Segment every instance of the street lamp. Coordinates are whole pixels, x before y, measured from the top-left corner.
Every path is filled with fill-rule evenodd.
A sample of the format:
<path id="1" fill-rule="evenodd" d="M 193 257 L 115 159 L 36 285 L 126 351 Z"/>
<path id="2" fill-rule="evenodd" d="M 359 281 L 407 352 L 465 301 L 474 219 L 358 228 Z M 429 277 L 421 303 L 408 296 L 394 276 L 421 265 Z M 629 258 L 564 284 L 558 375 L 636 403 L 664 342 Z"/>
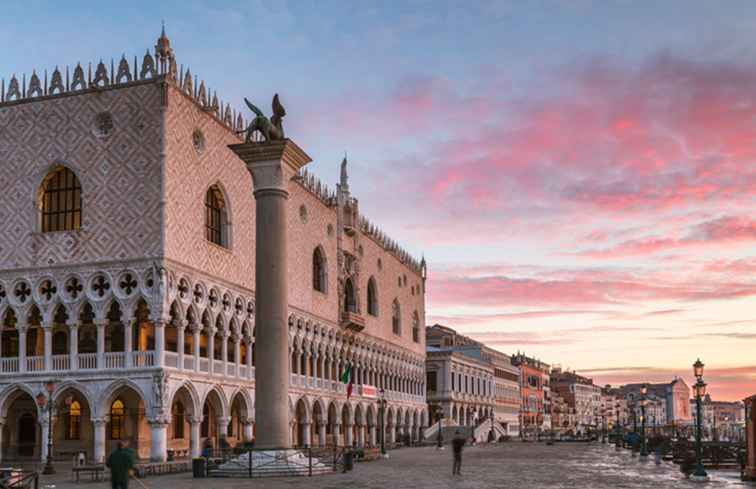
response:
<path id="1" fill-rule="evenodd" d="M 641 412 L 641 444 L 640 459 L 647 459 L 648 455 L 646 440 L 646 422 L 645 409 L 647 401 L 647 385 L 643 384 L 640 389 L 641 399 L 640 398 Z"/>
<path id="2" fill-rule="evenodd" d="M 622 440 L 620 422 L 620 404 L 617 400 L 615 404 L 616 412 L 616 416 L 615 425 L 616 431 L 615 448 L 618 452 L 621 448 Z"/>
<path id="3" fill-rule="evenodd" d="M 48 429 L 47 452 L 46 463 L 42 473 L 46 475 L 55 474 L 52 458 L 53 448 L 53 427 L 52 423 L 53 411 L 53 405 L 52 394 L 56 385 L 51 381 L 49 381 L 44 385 L 48 395 L 41 391 L 36 397 L 36 401 L 41 410 L 46 411 L 48 418 Z"/>
<path id="4" fill-rule="evenodd" d="M 690 478 L 695 481 L 708 481 L 709 477 L 702 463 L 702 400 L 706 392 L 706 384 L 703 380 L 703 373 L 704 365 L 699 359 L 693 364 L 694 374 L 697 380 L 694 386 L 696 397 L 696 467 L 694 472 Z"/>
<path id="5" fill-rule="evenodd" d="M 380 428 L 380 449 L 381 457 L 386 458 L 385 441 L 385 406 L 386 402 L 385 397 L 385 391 L 382 387 L 379 391 L 379 406 Z"/>

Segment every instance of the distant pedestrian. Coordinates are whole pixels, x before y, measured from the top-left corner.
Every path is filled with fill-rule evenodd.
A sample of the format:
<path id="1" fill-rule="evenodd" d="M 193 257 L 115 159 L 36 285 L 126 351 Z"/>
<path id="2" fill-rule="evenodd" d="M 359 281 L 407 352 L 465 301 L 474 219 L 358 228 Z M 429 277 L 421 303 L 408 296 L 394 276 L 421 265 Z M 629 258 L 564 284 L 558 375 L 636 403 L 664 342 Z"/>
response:
<path id="1" fill-rule="evenodd" d="M 460 429 L 457 429 L 454 437 L 452 441 L 453 455 L 453 475 L 461 475 L 462 453 L 466 440 L 462 433 Z"/>
<path id="2" fill-rule="evenodd" d="M 111 471 L 111 483 L 112 489 L 127 489 L 129 480 L 130 472 L 134 465 L 135 459 L 133 451 L 125 446 L 124 443 L 119 441 L 116 450 L 113 451 L 107 460 L 106 465 Z"/>

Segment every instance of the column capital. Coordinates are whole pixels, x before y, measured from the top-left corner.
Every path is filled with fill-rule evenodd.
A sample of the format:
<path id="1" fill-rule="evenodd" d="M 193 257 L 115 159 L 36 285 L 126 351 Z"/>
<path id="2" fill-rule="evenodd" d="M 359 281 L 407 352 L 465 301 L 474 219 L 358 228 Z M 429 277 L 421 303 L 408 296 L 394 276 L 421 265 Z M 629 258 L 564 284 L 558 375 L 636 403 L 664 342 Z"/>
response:
<path id="1" fill-rule="evenodd" d="M 230 149 L 246 164 L 248 171 L 252 174 L 254 191 L 256 196 L 262 193 L 275 192 L 288 194 L 288 182 L 301 168 L 312 160 L 298 145 L 288 138 L 283 140 L 269 141 L 261 143 L 246 143 L 229 145 Z"/>
<path id="2" fill-rule="evenodd" d="M 164 426 L 170 424 L 170 416 L 166 414 L 160 414 L 148 419 L 147 418 L 147 422 L 150 427 L 155 427 Z"/>
<path id="3" fill-rule="evenodd" d="M 188 324 L 190 330 L 193 334 L 197 334 L 200 333 L 203 328 L 203 326 L 201 322 L 193 322 Z"/>
<path id="4" fill-rule="evenodd" d="M 97 427 L 98 426 L 105 426 L 109 420 L 108 416 L 103 416 L 105 417 L 101 417 L 91 418 L 91 422 Z"/>
<path id="5" fill-rule="evenodd" d="M 192 425 L 197 425 L 201 424 L 203 420 L 201 416 L 195 416 L 191 415 L 189 416 L 188 417 L 188 422 Z"/>
<path id="6" fill-rule="evenodd" d="M 74 320 L 70 320 L 66 321 L 66 325 L 70 330 L 76 329 L 81 326 L 81 321 L 77 319 L 72 319 Z"/>

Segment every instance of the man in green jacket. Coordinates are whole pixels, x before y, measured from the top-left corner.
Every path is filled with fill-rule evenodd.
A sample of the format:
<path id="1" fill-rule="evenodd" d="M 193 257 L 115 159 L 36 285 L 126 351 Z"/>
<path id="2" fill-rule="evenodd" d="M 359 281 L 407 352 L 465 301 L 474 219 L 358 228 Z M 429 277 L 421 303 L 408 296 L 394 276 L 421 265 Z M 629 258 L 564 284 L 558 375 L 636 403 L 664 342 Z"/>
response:
<path id="1" fill-rule="evenodd" d="M 133 451 L 126 447 L 122 442 L 118 442 L 116 450 L 112 451 L 105 465 L 111 469 L 111 481 L 112 489 L 127 489 L 130 472 L 134 465 L 134 456 Z"/>

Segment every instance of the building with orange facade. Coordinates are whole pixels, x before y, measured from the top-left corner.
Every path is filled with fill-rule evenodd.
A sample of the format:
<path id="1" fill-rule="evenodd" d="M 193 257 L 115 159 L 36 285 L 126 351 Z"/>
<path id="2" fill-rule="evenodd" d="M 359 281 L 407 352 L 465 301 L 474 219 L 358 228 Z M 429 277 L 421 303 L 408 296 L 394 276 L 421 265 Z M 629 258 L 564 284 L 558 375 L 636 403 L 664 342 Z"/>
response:
<path id="1" fill-rule="evenodd" d="M 522 437 L 529 437 L 536 436 L 542 429 L 550 429 L 550 421 L 551 411 L 547 394 L 550 389 L 550 366 L 542 361 L 532 358 L 518 352 L 517 354 L 512 356 L 512 364 L 520 368 L 520 386 L 521 394 L 520 417 L 520 433 Z"/>

